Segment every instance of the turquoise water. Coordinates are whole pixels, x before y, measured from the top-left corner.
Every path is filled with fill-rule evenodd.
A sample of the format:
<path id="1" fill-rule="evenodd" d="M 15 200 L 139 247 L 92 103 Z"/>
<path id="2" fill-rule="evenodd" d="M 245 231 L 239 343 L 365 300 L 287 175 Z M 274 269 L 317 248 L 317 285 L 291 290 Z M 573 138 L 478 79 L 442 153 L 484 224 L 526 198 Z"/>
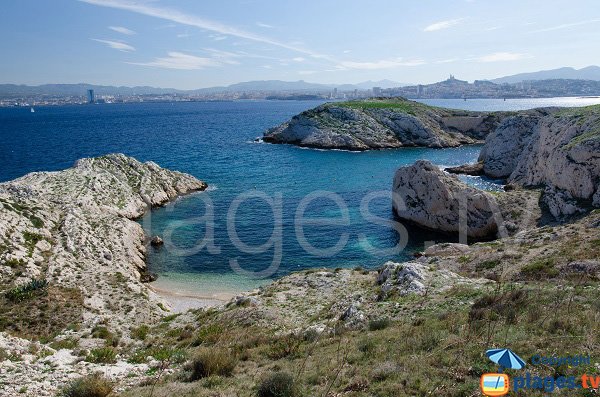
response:
<path id="1" fill-rule="evenodd" d="M 210 187 L 208 191 L 183 198 L 151 213 L 139 221 L 149 233 L 167 237 L 167 244 L 160 250 L 149 248 L 148 257 L 150 268 L 162 275 L 157 285 L 197 294 L 211 295 L 217 292 L 245 290 L 266 282 L 250 276 L 262 272 L 269 279 L 297 270 L 320 266 L 375 268 L 387 260 L 403 260 L 430 241 L 444 241 L 446 237 L 414 229 L 407 225 L 408 239 L 404 239 L 388 222 L 393 220 L 389 193 L 395 169 L 419 159 L 428 159 L 439 165 L 455 165 L 475 161 L 480 150 L 478 146 L 444 149 L 411 148 L 360 153 L 303 149 L 288 145 L 269 145 L 252 142 L 266 129 L 286 120 L 301 111 L 319 105 L 318 101 L 240 101 L 215 103 L 118 104 L 90 106 L 40 107 L 33 114 L 27 109 L 0 109 L 0 180 L 9 180 L 32 171 L 68 168 L 77 158 L 120 152 L 144 160 L 153 160 L 162 166 L 190 173 L 207 182 Z M 316 255 L 300 243 L 295 217 L 303 199 L 317 191 L 332 192 L 336 201 L 320 197 L 306 206 L 304 218 L 335 219 L 347 218 L 345 224 L 308 224 L 304 226 L 304 238 L 315 250 L 331 247 L 347 234 L 347 241 L 331 256 Z M 539 100 L 516 101 L 470 100 L 465 101 L 426 101 L 456 108 L 498 110 L 540 106 Z M 281 209 L 276 211 L 262 198 L 250 198 L 239 205 L 236 216 L 228 218 L 233 202 L 243 192 L 258 193 L 280 203 Z M 242 244 L 232 242 L 232 224 L 241 242 L 254 247 L 265 244 L 275 231 L 274 244 L 267 244 L 263 252 L 245 253 Z M 366 219 L 360 210 L 362 200 L 375 192 L 382 194 L 368 205 L 368 212 L 381 220 Z M 200 218 L 208 212 L 213 215 L 208 227 L 208 235 L 213 234 L 209 248 L 197 244 L 207 233 L 207 223 Z M 550 104 L 546 99 L 542 105 L 589 104 L 589 100 L 555 99 Z M 467 182 L 484 188 L 497 189 L 499 185 L 476 178 L 465 178 Z M 399 252 L 382 252 L 399 243 L 406 246 Z M 231 259 L 237 259 L 242 272 L 232 270 Z"/>

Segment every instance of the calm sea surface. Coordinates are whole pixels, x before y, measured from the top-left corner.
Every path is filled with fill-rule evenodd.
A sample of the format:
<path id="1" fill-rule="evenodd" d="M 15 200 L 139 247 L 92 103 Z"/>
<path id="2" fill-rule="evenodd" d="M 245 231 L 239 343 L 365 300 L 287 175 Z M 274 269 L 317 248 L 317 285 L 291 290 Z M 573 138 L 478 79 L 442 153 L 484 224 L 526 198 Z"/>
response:
<path id="1" fill-rule="evenodd" d="M 408 229 L 409 240 L 405 241 L 385 222 L 393 219 L 390 200 L 384 193 L 389 192 L 395 169 L 419 159 L 427 159 L 439 165 L 456 165 L 476 160 L 481 147 L 471 146 L 449 149 L 401 149 L 358 153 L 304 149 L 286 145 L 257 144 L 252 141 L 266 129 L 320 103 L 316 101 L 241 101 L 216 103 L 112 104 L 89 106 L 39 107 L 32 113 L 26 108 L 0 108 L 0 181 L 10 180 L 32 171 L 57 170 L 70 167 L 77 158 L 121 152 L 143 161 L 152 160 L 163 166 L 192 174 L 210 184 L 209 191 L 189 196 L 151 213 L 140 221 L 149 233 L 169 237 L 169 244 L 159 250 L 149 248 L 149 262 L 152 269 L 162 275 L 157 285 L 202 294 L 249 289 L 266 281 L 250 277 L 247 272 L 263 272 L 275 277 L 297 270 L 313 267 L 377 267 L 387 260 L 404 260 L 427 241 L 441 241 L 445 237 Z M 427 104 L 474 110 L 513 110 L 544 106 L 579 106 L 600 103 L 600 99 L 553 98 L 520 100 L 426 100 Z M 347 241 L 331 257 L 308 252 L 333 246 L 347 234 Z M 466 182 L 488 189 L 499 189 L 494 182 L 469 177 Z M 310 218 L 300 234 L 294 219 L 303 207 L 304 218 Z M 382 251 L 400 242 L 407 243 L 403 252 L 391 253 Z M 333 198 L 316 198 L 310 202 L 308 195 L 315 192 L 333 192 Z M 334 224 L 309 220 L 337 219 L 346 216 L 347 224 Z M 361 202 L 374 192 L 382 192 L 370 200 L 361 213 Z M 245 272 L 234 272 L 230 262 L 233 258 Z M 212 234 L 209 246 L 199 246 L 198 241 Z M 364 218 L 365 209 L 380 221 Z M 269 268 L 280 255 L 280 265 L 274 270 Z M 263 245 L 262 250 L 249 248 Z"/>

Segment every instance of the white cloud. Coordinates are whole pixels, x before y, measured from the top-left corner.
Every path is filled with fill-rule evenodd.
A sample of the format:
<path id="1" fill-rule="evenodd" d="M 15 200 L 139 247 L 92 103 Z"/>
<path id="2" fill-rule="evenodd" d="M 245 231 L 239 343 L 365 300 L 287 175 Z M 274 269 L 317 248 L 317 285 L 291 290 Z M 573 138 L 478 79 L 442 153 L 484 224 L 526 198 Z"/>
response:
<path id="1" fill-rule="evenodd" d="M 123 52 L 129 52 L 136 51 L 134 47 L 126 43 L 118 41 L 99 39 L 92 38 L 91 40 L 105 44 L 109 47 Z"/>
<path id="2" fill-rule="evenodd" d="M 436 61 L 435 63 L 440 64 L 451 63 L 455 62 L 459 60 L 458 58 L 448 58 L 450 59 L 445 59 Z"/>
<path id="3" fill-rule="evenodd" d="M 570 23 L 563 24 L 551 27 L 541 29 L 532 31 L 531 33 L 534 33 L 545 32 L 564 29 L 572 27 L 596 23 L 600 22 L 600 19 L 589 19 L 591 20 L 587 20 Z"/>
<path id="4" fill-rule="evenodd" d="M 211 48 L 204 48 L 203 50 L 211 55 L 212 59 L 213 59 L 222 63 L 225 64 L 237 65 L 240 62 L 235 59 L 245 57 L 245 55 L 238 53 L 234 53 L 232 52 L 219 50 Z"/>
<path id="5" fill-rule="evenodd" d="M 302 70 L 298 72 L 301 75 L 310 75 L 318 73 L 318 71 L 310 70 Z"/>
<path id="6" fill-rule="evenodd" d="M 428 32 L 436 31 L 449 28 L 457 25 L 461 23 L 464 19 L 465 18 L 457 18 L 459 19 L 454 19 L 450 20 L 440 21 L 429 25 L 424 28 L 423 31 Z"/>
<path id="7" fill-rule="evenodd" d="M 520 53 L 502 52 L 498 52 L 490 54 L 479 57 L 468 59 L 473 60 L 480 62 L 495 62 L 514 61 L 531 58 L 531 55 L 527 54 Z"/>
<path id="8" fill-rule="evenodd" d="M 296 57 L 292 59 L 293 61 L 298 62 L 304 62 L 306 59 L 302 57 Z"/>
<path id="9" fill-rule="evenodd" d="M 212 40 L 219 41 L 226 40 L 228 36 L 216 34 L 212 34 L 208 36 L 214 39 Z"/>
<path id="10" fill-rule="evenodd" d="M 175 35 L 179 38 L 187 38 L 191 36 L 190 34 L 186 33 L 183 33 Z"/>
<path id="11" fill-rule="evenodd" d="M 219 66 L 221 63 L 213 58 L 199 57 L 179 52 L 169 52 L 167 57 L 163 57 L 157 58 L 153 61 L 144 63 L 126 62 L 130 64 L 168 69 L 185 70 L 196 70 L 210 67 Z"/>
<path id="12" fill-rule="evenodd" d="M 397 59 L 386 60 L 382 60 L 371 62 L 366 62 L 344 61 L 340 62 L 339 69 L 351 69 L 370 70 L 387 69 L 394 68 L 402 66 L 416 66 L 424 64 L 426 62 L 420 59 L 409 60 L 405 60 L 401 58 L 395 58 Z"/>
<path id="13" fill-rule="evenodd" d="M 136 32 L 127 28 L 119 26 L 109 26 L 108 29 L 112 30 L 119 33 L 127 35 L 135 35 L 136 33 Z"/>
<path id="14" fill-rule="evenodd" d="M 273 28 L 273 26 L 265 23 L 260 22 L 256 22 L 256 25 L 263 28 Z"/>
<path id="15" fill-rule="evenodd" d="M 266 36 L 260 35 L 218 22 L 194 15 L 184 13 L 174 9 L 156 6 L 151 3 L 139 2 L 135 2 L 128 0 L 78 0 L 86 3 L 99 6 L 124 10 L 161 19 L 180 24 L 199 28 L 223 35 L 232 36 L 275 46 L 314 57 L 318 57 L 327 59 L 328 57 L 324 55 L 297 45 L 285 43 Z"/>

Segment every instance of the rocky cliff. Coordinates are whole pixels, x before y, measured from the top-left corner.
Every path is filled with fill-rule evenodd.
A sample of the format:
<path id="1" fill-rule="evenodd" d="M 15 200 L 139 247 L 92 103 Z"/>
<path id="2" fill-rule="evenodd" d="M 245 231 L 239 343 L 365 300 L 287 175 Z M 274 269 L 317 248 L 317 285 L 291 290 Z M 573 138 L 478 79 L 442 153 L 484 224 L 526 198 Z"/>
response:
<path id="1" fill-rule="evenodd" d="M 34 291 L 36 286 L 47 287 L 50 304 L 63 298 L 67 302 L 68 314 L 64 307 L 56 307 L 57 312 L 44 314 L 57 323 L 50 327 L 59 328 L 74 325 L 85 328 L 104 322 L 110 323 L 116 330 L 157 318 L 165 310 L 161 300 L 141 283 L 140 276 L 146 271 L 145 256 L 145 236 L 141 226 L 133 220 L 154 206 L 159 206 L 179 195 L 206 189 L 206 184 L 189 175 L 163 169 L 151 162 L 143 163 L 120 154 L 78 160 L 73 168 L 58 172 L 35 172 L 13 181 L 0 184 L 0 295 L 7 297 L 12 290 L 17 298 L 19 291 Z M 2 323 L 2 328 L 38 338 L 34 328 L 19 326 L 16 320 L 14 324 Z M 19 298 L 10 303 L 15 317 L 19 308 Z M 28 303 L 27 310 L 35 316 L 34 307 Z M 23 321 L 32 323 L 23 310 Z"/>
<path id="2" fill-rule="evenodd" d="M 581 108 L 563 109 L 542 109 L 526 115 L 516 115 L 505 119 L 487 139 L 480 155 L 484 173 L 488 176 L 506 178 L 510 184 L 528 187 L 545 186 L 543 201 L 554 216 L 560 218 L 580 212 L 591 205 L 600 208 L 600 105 Z"/>
<path id="3" fill-rule="evenodd" d="M 485 113 L 446 109 L 433 107 L 400 98 L 387 98 L 324 104 L 295 116 L 289 121 L 264 133 L 263 141 L 271 143 L 287 143 L 307 147 L 353 150 L 359 151 L 372 149 L 395 148 L 409 146 L 440 147 L 451 147 L 479 142 L 495 129 L 505 115 L 503 112 Z"/>
<path id="4" fill-rule="evenodd" d="M 468 236 L 480 238 L 495 236 L 498 228 L 494 216 L 494 212 L 498 207 L 492 195 L 488 193 L 468 186 L 456 177 L 446 173 L 428 161 L 420 160 L 411 166 L 398 168 L 394 178 L 393 185 L 394 198 L 393 207 L 396 214 L 401 218 L 433 230 L 451 233 L 458 233 L 463 219 L 464 230 Z M 461 209 L 465 215 L 461 219 Z"/>

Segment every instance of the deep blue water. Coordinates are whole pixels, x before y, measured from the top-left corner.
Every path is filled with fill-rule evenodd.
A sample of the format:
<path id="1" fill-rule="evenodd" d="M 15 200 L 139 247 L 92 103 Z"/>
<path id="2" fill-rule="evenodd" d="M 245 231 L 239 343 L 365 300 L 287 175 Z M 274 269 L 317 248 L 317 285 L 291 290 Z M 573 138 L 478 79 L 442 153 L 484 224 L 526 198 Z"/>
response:
<path id="1" fill-rule="evenodd" d="M 450 149 L 431 149 L 415 148 L 358 153 L 304 149 L 286 145 L 259 144 L 251 142 L 266 129 L 320 103 L 315 101 L 240 101 L 236 102 L 202 103 L 124 104 L 88 106 L 40 107 L 33 114 L 27 108 L 0 109 L 0 181 L 10 180 L 32 171 L 57 170 L 70 167 L 77 158 L 120 152 L 144 161 L 151 160 L 162 166 L 190 173 L 209 183 L 209 191 L 186 197 L 153 212 L 140 221 L 149 233 L 172 237 L 162 250 L 149 249 L 149 262 L 153 270 L 161 274 L 163 284 L 185 282 L 187 290 L 195 292 L 212 292 L 225 289 L 243 289 L 258 285 L 258 281 L 232 270 L 229 260 L 238 258 L 241 269 L 254 272 L 268 269 L 280 247 L 281 261 L 271 278 L 299 269 L 319 266 L 338 267 L 375 267 L 390 259 L 405 259 L 416 249 L 422 249 L 424 241 L 440 241 L 445 237 L 408 228 L 409 240 L 405 241 L 388 225 L 377 224 L 360 214 L 361 201 L 372 192 L 389 192 L 394 172 L 398 167 L 424 158 L 441 165 L 457 165 L 477 159 L 480 147 L 472 146 Z M 331 191 L 347 208 L 348 225 L 304 225 L 305 240 L 316 248 L 332 247 L 347 232 L 348 240 L 338 252 L 328 257 L 309 253 L 300 245 L 294 219 L 302 199 L 316 191 Z M 261 253 L 246 253 L 233 243 L 227 215 L 239 193 L 258 191 L 271 198 L 281 196 L 281 223 L 277 222 L 277 212 L 263 200 L 256 197 L 242 202 L 234 220 L 230 220 L 242 242 L 252 246 L 262 245 L 270 239 L 276 223 L 281 225 L 281 239 Z M 320 198 L 306 207 L 304 218 L 339 218 L 345 213 L 332 200 Z M 490 102 L 471 100 L 438 103 L 451 107 L 504 109 L 534 107 L 537 103 L 506 101 Z M 214 245 L 220 253 L 199 249 L 196 242 L 207 234 L 206 223 L 198 220 L 208 209 L 214 216 Z M 370 202 L 369 210 L 372 215 L 388 221 L 393 219 L 389 197 L 380 197 Z M 381 248 L 394 247 L 401 240 L 407 247 L 400 253 L 374 254 L 365 248 L 369 245 Z M 471 177 L 467 182 L 490 188 L 496 185 Z"/>

